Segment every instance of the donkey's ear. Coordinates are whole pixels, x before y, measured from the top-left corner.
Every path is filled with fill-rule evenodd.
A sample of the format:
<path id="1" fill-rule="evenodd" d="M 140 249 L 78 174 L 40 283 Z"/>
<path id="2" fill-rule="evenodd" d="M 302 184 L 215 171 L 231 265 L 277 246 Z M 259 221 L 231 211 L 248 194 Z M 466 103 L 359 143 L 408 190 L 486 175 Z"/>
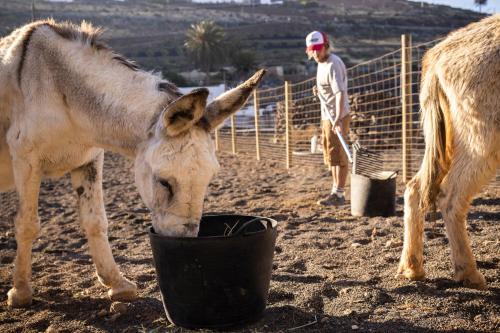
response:
<path id="1" fill-rule="evenodd" d="M 204 113 L 209 92 L 207 88 L 199 88 L 201 89 L 196 89 L 187 94 L 180 97 L 169 105 L 167 106 L 162 115 L 163 132 L 168 136 L 175 136 L 189 129 L 200 120 Z"/>
<path id="2" fill-rule="evenodd" d="M 240 107 L 244 105 L 252 91 L 259 83 L 265 73 L 265 69 L 261 69 L 254 74 L 251 78 L 235 88 L 224 93 L 218 97 L 211 103 L 207 107 L 204 119 L 209 126 L 209 129 L 215 129 L 220 124 L 229 116 L 239 110 Z"/>

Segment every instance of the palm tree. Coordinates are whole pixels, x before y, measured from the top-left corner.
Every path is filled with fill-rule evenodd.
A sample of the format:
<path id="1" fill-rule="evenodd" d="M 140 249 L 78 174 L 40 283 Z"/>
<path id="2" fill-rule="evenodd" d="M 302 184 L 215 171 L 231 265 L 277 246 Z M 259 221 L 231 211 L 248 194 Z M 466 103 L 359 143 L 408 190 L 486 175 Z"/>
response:
<path id="1" fill-rule="evenodd" d="M 209 72 L 218 64 L 222 63 L 224 59 L 224 53 L 225 47 L 223 43 L 225 35 L 224 31 L 212 21 L 202 21 L 197 24 L 192 24 L 190 28 L 187 32 L 186 39 L 184 46 L 188 54 L 199 68 L 207 74 L 207 81 L 209 78 Z"/>
<path id="2" fill-rule="evenodd" d="M 479 7 L 479 12 L 481 12 L 481 10 L 482 6 L 487 4 L 487 0 L 474 0 L 474 4 Z"/>

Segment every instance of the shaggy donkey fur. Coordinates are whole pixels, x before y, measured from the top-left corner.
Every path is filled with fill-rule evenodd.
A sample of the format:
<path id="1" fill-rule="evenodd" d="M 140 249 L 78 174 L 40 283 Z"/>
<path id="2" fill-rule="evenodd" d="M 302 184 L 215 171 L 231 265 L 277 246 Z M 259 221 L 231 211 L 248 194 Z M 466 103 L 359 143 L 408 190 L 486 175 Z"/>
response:
<path id="1" fill-rule="evenodd" d="M 86 234 L 99 281 L 109 288 L 108 295 L 115 300 L 136 298 L 136 285 L 122 276 L 112 255 L 107 236 L 107 219 L 103 203 L 102 172 L 104 148 L 135 159 L 135 178 L 138 189 L 146 205 L 150 208 L 155 230 L 162 235 L 197 236 L 207 185 L 219 168 L 210 132 L 243 105 L 264 74 L 262 69 L 246 82 L 220 96 L 207 106 L 208 89 L 197 89 L 183 96 L 174 85 L 153 74 L 141 70 L 132 63 L 114 52 L 99 41 L 100 30 L 86 23 L 79 26 L 47 20 L 30 23 L 0 40 L 0 191 L 16 188 L 20 205 L 15 220 L 15 233 L 17 248 L 13 278 L 13 287 L 8 293 L 8 305 L 13 307 L 29 305 L 32 299 L 31 278 L 31 259 L 32 243 L 39 233 L 38 198 L 41 181 L 47 177 L 58 177 L 70 172 L 78 200 L 80 222 Z"/>
<path id="2" fill-rule="evenodd" d="M 410 279 L 423 279 L 425 275 L 423 267 L 423 225 L 425 212 L 436 203 L 442 214 L 447 230 L 456 280 L 472 288 L 485 288 L 486 284 L 484 278 L 477 268 L 466 230 L 466 217 L 472 198 L 495 174 L 500 162 L 500 15 L 494 15 L 452 33 L 444 40 L 428 51 L 424 56 L 420 97 L 422 112 L 422 122 L 426 144 L 425 153 L 420 170 L 408 184 L 405 193 L 405 229 L 404 244 L 398 274 Z"/>

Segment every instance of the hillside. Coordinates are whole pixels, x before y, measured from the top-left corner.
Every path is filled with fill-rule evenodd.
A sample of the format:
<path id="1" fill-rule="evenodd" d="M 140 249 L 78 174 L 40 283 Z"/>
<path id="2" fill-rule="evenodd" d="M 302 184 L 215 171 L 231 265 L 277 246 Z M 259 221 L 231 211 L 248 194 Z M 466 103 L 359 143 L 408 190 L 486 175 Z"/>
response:
<path id="1" fill-rule="evenodd" d="M 87 20 L 106 28 L 105 39 L 110 46 L 137 62 L 146 69 L 160 70 L 168 77 L 176 81 L 175 73 L 193 69 L 193 65 L 185 56 L 183 45 L 186 29 L 192 24 L 204 19 L 214 20 L 226 30 L 228 40 L 238 41 L 242 47 L 254 51 L 261 66 L 284 65 L 285 73 L 292 74 L 293 65 L 308 63 L 304 53 L 304 36 L 313 29 L 325 30 L 333 39 L 334 48 L 349 66 L 399 48 L 401 33 L 412 33 L 414 43 L 428 41 L 444 35 L 450 31 L 482 17 L 479 13 L 444 6 L 428 5 L 421 7 L 420 3 L 401 0 L 315 0 L 303 5 L 291 0 L 282 6 L 244 6 L 232 4 L 195 4 L 172 0 L 130 0 L 121 2 L 106 0 L 76 0 L 72 3 L 36 1 L 36 18 L 50 17 L 76 22 Z M 0 0 L 0 35 L 5 35 L 17 27 L 31 20 L 31 0 Z"/>

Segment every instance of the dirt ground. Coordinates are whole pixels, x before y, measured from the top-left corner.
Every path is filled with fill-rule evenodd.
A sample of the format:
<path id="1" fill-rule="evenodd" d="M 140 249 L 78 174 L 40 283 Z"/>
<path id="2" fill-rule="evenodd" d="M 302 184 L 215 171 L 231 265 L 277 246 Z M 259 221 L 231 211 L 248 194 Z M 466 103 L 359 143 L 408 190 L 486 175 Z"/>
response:
<path id="1" fill-rule="evenodd" d="M 280 224 L 267 309 L 263 320 L 239 330 L 243 332 L 492 332 L 500 332 L 500 284 L 499 263 L 500 198 L 498 189 L 485 190 L 474 202 L 469 215 L 469 232 L 479 268 L 486 278 L 489 288 L 486 292 L 466 289 L 453 281 L 448 245 L 442 220 L 425 225 L 425 246 L 427 280 L 423 282 L 409 282 L 394 278 L 402 245 L 403 226 L 402 211 L 402 186 L 398 186 L 397 216 L 388 218 L 353 218 L 348 205 L 338 208 L 323 208 L 316 205 L 316 200 L 328 191 L 330 178 L 323 168 L 295 168 L 288 172 L 275 162 L 258 162 L 252 157 L 220 154 L 221 170 L 210 186 L 204 211 L 260 215 L 275 218 Z M 11 284 L 11 275 L 16 246 L 13 231 L 16 202 L 15 193 L 0 193 L 0 332 L 190 332 L 169 324 L 164 313 L 156 280 L 147 230 L 150 225 L 150 216 L 133 184 L 132 161 L 107 153 L 104 176 L 105 200 L 109 221 L 109 237 L 115 257 L 125 275 L 139 284 L 139 298 L 134 302 L 122 304 L 121 312 L 111 311 L 105 288 L 98 283 L 83 234 L 77 222 L 76 199 L 71 190 L 69 178 L 44 182 L 40 198 L 41 235 L 33 246 L 33 285 L 35 292 L 32 306 L 25 309 L 7 309 L 6 294 Z"/>

